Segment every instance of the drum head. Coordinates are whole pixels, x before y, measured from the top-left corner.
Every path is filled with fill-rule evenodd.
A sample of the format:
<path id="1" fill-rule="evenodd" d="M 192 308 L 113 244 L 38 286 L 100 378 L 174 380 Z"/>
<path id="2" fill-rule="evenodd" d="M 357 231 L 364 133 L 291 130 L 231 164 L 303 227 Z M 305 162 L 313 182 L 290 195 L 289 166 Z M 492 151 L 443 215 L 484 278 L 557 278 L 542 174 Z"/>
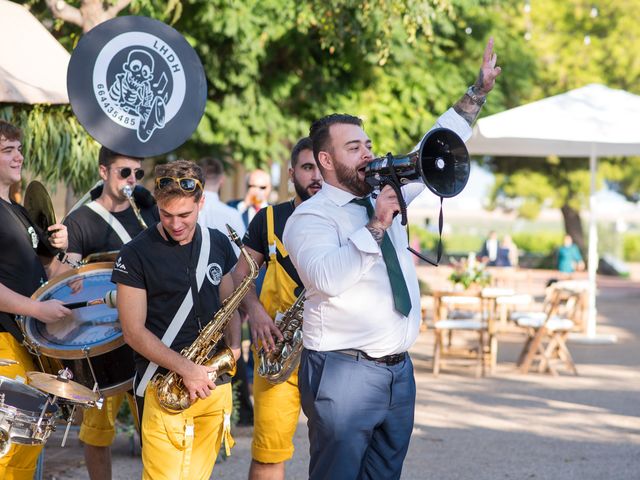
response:
<path id="1" fill-rule="evenodd" d="M 33 317 L 26 317 L 24 321 L 25 331 L 28 338 L 38 346 L 41 353 L 55 358 L 66 359 L 76 359 L 85 358 L 85 349 L 90 357 L 111 351 L 124 343 L 116 309 L 102 304 L 72 309 L 72 315 L 61 321 L 45 324 Z M 101 262 L 84 266 L 54 278 L 42 286 L 33 294 L 32 298 L 41 301 L 56 299 L 65 303 L 73 303 L 101 299 L 110 291 L 116 289 L 116 285 L 110 281 L 113 263 Z"/>
<path id="2" fill-rule="evenodd" d="M 46 403 L 48 396 L 34 388 L 16 380 L 0 376 L 0 394 L 4 395 L 4 404 L 15 408 L 21 411 L 31 412 L 35 415 L 39 415 Z M 55 405 L 48 404 L 46 413 L 55 413 L 59 408 Z"/>

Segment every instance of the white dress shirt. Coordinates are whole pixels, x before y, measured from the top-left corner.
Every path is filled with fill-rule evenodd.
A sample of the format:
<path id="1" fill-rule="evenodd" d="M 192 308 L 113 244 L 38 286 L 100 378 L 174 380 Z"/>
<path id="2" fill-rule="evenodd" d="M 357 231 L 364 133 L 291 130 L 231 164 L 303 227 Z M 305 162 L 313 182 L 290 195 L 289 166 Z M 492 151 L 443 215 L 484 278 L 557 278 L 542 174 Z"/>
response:
<path id="1" fill-rule="evenodd" d="M 223 234 L 228 235 L 226 224 L 229 224 L 237 233 L 241 240 L 244 236 L 246 229 L 240 213 L 235 208 L 231 207 L 220 201 L 218 193 L 204 190 L 205 203 L 198 216 L 198 223 L 203 227 L 216 229 L 222 232 Z M 238 248 L 232 241 L 232 245 L 237 256 L 240 253 Z"/>
<path id="2" fill-rule="evenodd" d="M 350 202 L 355 196 L 351 193 L 326 182 L 318 193 L 298 206 L 287 222 L 283 237 L 284 244 L 307 291 L 303 319 L 303 343 L 306 348 L 318 351 L 358 349 L 373 357 L 378 357 L 407 351 L 417 338 L 420 324 L 420 294 L 412 255 L 408 250 L 406 230 L 401 224 L 400 216 L 396 217 L 387 232 L 396 250 L 401 268 L 411 297 L 412 308 L 407 318 L 395 310 L 389 277 L 379 246 L 365 226 L 369 221 L 365 207 Z M 471 127 L 451 108 L 439 118 L 434 128 L 443 127 L 453 130 L 465 141 L 471 136 Z M 426 187 L 420 181 L 402 187 L 403 196 L 408 204 Z"/>

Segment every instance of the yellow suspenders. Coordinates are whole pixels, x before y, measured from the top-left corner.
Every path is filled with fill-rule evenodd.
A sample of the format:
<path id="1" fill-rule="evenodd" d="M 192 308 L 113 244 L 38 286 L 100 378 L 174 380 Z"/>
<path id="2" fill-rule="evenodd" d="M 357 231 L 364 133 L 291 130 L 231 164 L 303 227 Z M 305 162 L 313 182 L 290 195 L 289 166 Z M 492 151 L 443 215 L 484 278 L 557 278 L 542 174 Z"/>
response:
<path id="1" fill-rule="evenodd" d="M 295 289 L 298 285 L 289 275 L 281 264 L 277 260 L 277 251 L 284 259 L 289 255 L 281 241 L 275 234 L 274 227 L 274 219 L 273 206 L 268 206 L 266 211 L 267 225 L 267 239 L 269 246 L 269 260 L 260 296 L 260 300 L 269 315 L 274 319 L 277 311 L 284 312 L 295 302 Z"/>

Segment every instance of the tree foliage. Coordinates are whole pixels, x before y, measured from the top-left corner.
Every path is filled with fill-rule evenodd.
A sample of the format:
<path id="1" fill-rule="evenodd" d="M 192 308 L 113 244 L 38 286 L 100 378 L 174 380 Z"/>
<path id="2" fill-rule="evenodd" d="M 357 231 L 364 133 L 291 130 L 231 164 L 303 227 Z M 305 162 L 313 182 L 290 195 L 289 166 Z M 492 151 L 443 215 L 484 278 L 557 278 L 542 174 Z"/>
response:
<path id="1" fill-rule="evenodd" d="M 531 88 L 531 70 L 534 61 L 522 38 L 522 26 L 512 20 L 520 2 L 514 0 L 340 0 L 301 2 L 293 0 L 134 0 L 124 13 L 145 15 L 167 22 L 184 35 L 200 56 L 208 82 L 208 98 L 204 116 L 193 137 L 176 154 L 193 158 L 203 154 L 219 156 L 251 167 L 271 162 L 285 162 L 293 143 L 308 132 L 310 121 L 336 110 L 362 116 L 368 133 L 380 153 L 408 151 L 441 113 L 459 98 L 476 77 L 484 46 L 489 35 L 493 33 L 504 74 L 485 108 L 487 112 L 498 111 L 518 103 Z M 81 36 L 81 28 L 52 17 L 44 0 L 28 0 L 31 9 L 70 51 Z M 48 170 L 50 163 L 37 167 L 52 179 L 61 172 Z M 84 166 L 74 175 L 93 175 Z M 76 8 L 85 2 L 70 0 L 69 5 Z M 57 126 L 75 125 L 70 118 Z M 120 2 L 105 1 L 105 7 Z"/>

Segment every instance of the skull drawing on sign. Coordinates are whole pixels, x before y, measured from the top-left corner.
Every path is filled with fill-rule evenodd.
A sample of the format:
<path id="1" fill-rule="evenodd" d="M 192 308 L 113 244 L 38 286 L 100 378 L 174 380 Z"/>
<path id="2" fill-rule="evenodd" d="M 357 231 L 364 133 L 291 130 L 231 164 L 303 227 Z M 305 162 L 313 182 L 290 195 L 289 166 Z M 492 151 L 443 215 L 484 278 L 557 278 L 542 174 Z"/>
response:
<path id="1" fill-rule="evenodd" d="M 126 76 L 126 80 L 129 85 L 137 88 L 141 87 L 144 82 L 148 84 L 153 77 L 154 65 L 154 59 L 150 54 L 142 50 L 132 50 L 128 56 L 127 62 L 122 68 L 127 72 Z"/>

